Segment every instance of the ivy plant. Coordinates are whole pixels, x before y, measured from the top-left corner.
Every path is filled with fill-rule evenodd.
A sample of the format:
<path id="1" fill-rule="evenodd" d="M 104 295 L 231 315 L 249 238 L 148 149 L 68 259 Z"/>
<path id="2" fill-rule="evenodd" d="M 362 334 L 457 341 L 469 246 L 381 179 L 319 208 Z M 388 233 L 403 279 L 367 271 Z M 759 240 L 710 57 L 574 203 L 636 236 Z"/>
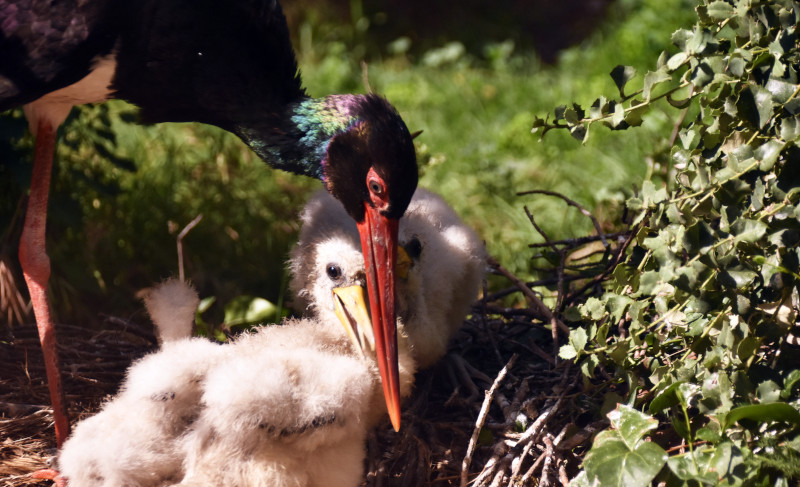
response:
<path id="1" fill-rule="evenodd" d="M 672 34 L 672 47 L 658 58 L 654 69 L 639 77 L 632 66 L 617 66 L 610 74 L 620 93 L 616 99 L 599 98 L 587 108 L 576 104 L 557 108 L 552 116 L 537 117 L 532 130 L 542 135 L 552 130 L 567 130 L 582 142 L 601 126 L 620 131 L 639 126 L 655 103 L 668 103 L 676 108 L 676 131 L 665 135 L 664 151 L 656 156 L 670 164 L 663 180 L 648 181 L 625 203 L 632 216 L 632 242 L 599 296 L 590 298 L 569 312 L 580 318 L 560 356 L 580 363 L 589 384 L 610 384 L 611 394 L 626 393 L 629 406 L 620 406 L 610 415 L 610 429 L 599 434 L 585 457 L 577 485 L 650 485 L 653 481 L 676 485 L 795 485 L 800 478 L 800 356 L 798 322 L 800 271 L 800 83 L 799 3 L 788 0 L 714 0 L 698 5 L 696 25 Z"/>

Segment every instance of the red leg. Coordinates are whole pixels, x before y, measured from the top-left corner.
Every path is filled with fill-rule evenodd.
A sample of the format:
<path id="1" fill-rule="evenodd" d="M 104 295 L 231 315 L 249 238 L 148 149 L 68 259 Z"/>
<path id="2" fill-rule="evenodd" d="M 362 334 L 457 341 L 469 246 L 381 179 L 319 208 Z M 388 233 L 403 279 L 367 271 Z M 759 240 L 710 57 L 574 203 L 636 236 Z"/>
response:
<path id="1" fill-rule="evenodd" d="M 55 332 L 47 296 L 47 288 L 50 271 L 50 262 L 45 250 L 45 234 L 49 186 L 56 139 L 56 129 L 46 122 L 40 122 L 38 126 L 29 200 L 19 248 L 19 256 L 24 275 L 30 294 L 43 352 L 47 379 L 53 410 L 57 445 L 59 449 L 69 434 L 69 426 L 64 395 L 59 370 Z"/>

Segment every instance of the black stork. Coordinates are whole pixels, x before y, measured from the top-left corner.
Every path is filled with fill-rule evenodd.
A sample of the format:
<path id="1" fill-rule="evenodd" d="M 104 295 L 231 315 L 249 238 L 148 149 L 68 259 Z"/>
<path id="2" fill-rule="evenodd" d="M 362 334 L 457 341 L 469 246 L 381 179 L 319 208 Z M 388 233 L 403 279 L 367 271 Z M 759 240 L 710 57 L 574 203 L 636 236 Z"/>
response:
<path id="1" fill-rule="evenodd" d="M 370 307 L 386 404 L 396 430 L 400 422 L 393 269 L 396 258 L 398 224 L 416 187 L 418 176 L 412 136 L 393 106 L 377 95 L 335 95 L 311 99 L 303 89 L 284 14 L 276 0 L 0 0 L 0 111 L 23 106 L 36 141 L 31 188 L 18 254 L 30 293 L 42 345 L 59 447 L 70 432 L 59 375 L 53 322 L 46 293 L 50 267 L 45 248 L 45 226 L 49 183 L 57 129 L 73 106 L 119 97 L 138 106 L 143 123 L 194 121 L 218 126 L 236 134 L 270 166 L 321 179 L 329 192 L 341 202 L 358 226 L 367 273 Z"/>

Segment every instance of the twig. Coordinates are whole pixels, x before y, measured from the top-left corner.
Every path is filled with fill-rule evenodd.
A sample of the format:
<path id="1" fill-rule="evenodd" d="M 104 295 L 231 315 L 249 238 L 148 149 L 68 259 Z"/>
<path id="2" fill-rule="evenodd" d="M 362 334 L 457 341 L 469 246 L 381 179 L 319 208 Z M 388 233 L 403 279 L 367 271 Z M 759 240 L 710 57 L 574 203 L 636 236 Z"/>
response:
<path id="1" fill-rule="evenodd" d="M 539 233 L 545 240 L 545 244 L 553 249 L 557 253 L 561 254 L 561 250 L 551 241 L 549 237 L 544 231 L 536 222 L 533 216 L 530 212 L 527 206 L 523 206 L 524 210 L 530 222 Z"/>
<path id="2" fill-rule="evenodd" d="M 479 434 L 485 422 L 494 395 L 508 372 L 513 366 L 517 359 L 518 355 L 514 354 L 507 363 L 500 371 L 490 389 L 486 392 L 483 404 L 480 411 L 462 463 L 460 482 L 460 487 L 466 487 L 469 468 L 472 460 Z"/>
<path id="3" fill-rule="evenodd" d="M 514 286 L 496 292 L 491 294 L 486 295 L 485 302 L 492 302 L 514 293 L 520 291 L 519 287 Z M 557 278 L 548 278 L 539 280 L 526 282 L 526 286 L 530 288 L 557 284 L 558 280 Z M 564 277 L 564 281 L 568 282 L 585 279 L 592 277 L 591 275 L 569 275 Z"/>
<path id="4" fill-rule="evenodd" d="M 510 477 L 509 487 L 514 487 L 515 479 L 519 476 L 519 472 L 525 460 L 530 453 L 530 451 L 533 447 L 535 443 L 529 442 L 523 449 L 522 453 L 517 456 L 512 462 L 512 468 L 511 472 Z"/>
<path id="5" fill-rule="evenodd" d="M 568 477 L 564 463 L 562 462 L 559 466 L 558 473 L 560 483 L 561 481 L 562 487 L 569 487 L 570 483 L 569 477 Z"/>
<path id="6" fill-rule="evenodd" d="M 12 271 L 5 261 L 5 256 L 0 256 L 0 311 L 7 311 L 7 323 L 12 326 L 16 317 L 16 322 L 22 324 L 24 316 L 28 315 L 30 311 L 30 304 L 26 305 L 26 303 L 16 284 Z"/>
<path id="7" fill-rule="evenodd" d="M 526 284 L 506 269 L 493 257 L 488 257 L 488 264 L 495 269 L 501 274 L 513 282 L 542 314 L 547 318 L 551 325 L 556 326 L 568 337 L 570 330 L 564 323 L 557 319 L 552 312 Z"/>
<path id="8" fill-rule="evenodd" d="M 542 462 L 546 456 L 546 452 L 542 452 L 537 458 L 532 465 L 528 470 L 523 476 L 521 480 L 520 485 L 526 485 L 535 471 Z"/>
<path id="9" fill-rule="evenodd" d="M 590 218 L 603 244 L 606 248 L 610 248 L 601 227 L 595 217 L 591 213 L 578 203 L 559 193 L 547 190 L 530 190 L 528 191 L 518 192 L 516 196 L 521 196 L 531 194 L 542 194 L 557 197 L 566 202 L 567 204 L 576 208 L 584 215 Z"/>
<path id="10" fill-rule="evenodd" d="M 589 243 L 595 242 L 603 239 L 598 235 L 592 235 L 576 238 L 568 238 L 549 242 L 541 242 L 528 244 L 529 248 L 547 247 L 552 245 L 561 245 L 569 247 L 575 247 Z M 608 239 L 615 239 L 623 236 L 627 236 L 628 231 L 627 230 L 604 235 Z"/>
<path id="11" fill-rule="evenodd" d="M 524 448 L 525 443 L 536 441 L 543 431 L 540 429 L 550 416 L 558 412 L 570 387 L 566 386 L 570 373 L 571 367 L 567 366 L 563 374 L 559 386 L 561 390 L 557 399 L 554 404 L 538 417 L 530 427 L 528 427 L 513 449 L 518 451 Z M 580 379 L 580 374 L 578 374 L 576 379 Z"/>
<path id="12" fill-rule="evenodd" d="M 199 215 L 186 225 L 182 231 L 178 234 L 177 239 L 178 266 L 179 268 L 179 278 L 181 282 L 185 282 L 185 281 L 182 240 L 190 230 L 194 228 L 200 221 L 204 216 L 201 214 L 197 214 Z"/>
<path id="13" fill-rule="evenodd" d="M 616 267 L 622 260 L 625 254 L 626 249 L 628 248 L 637 234 L 636 227 L 629 228 L 628 236 L 624 243 L 614 250 L 612 253 L 616 255 L 609 263 L 604 271 L 593 278 L 591 280 L 578 290 L 565 299 L 564 304 L 567 305 L 590 288 L 603 281 Z"/>
<path id="14" fill-rule="evenodd" d="M 362 81 L 364 85 L 365 89 L 367 93 L 374 93 L 370 85 L 369 80 L 368 65 L 366 61 L 362 60 L 361 62 L 362 74 Z"/>
<path id="15" fill-rule="evenodd" d="M 669 143 L 668 147 L 673 147 L 680 131 L 680 129 L 688 113 L 690 106 L 683 109 L 678 119 L 674 125 L 673 130 L 671 134 L 669 139 Z M 688 98 L 692 98 L 695 93 L 695 86 L 692 82 L 691 86 L 690 91 Z"/>
<path id="16" fill-rule="evenodd" d="M 553 442 L 550 434 L 548 434 L 543 437 L 543 441 L 546 447 L 545 452 L 545 457 L 540 478 L 539 487 L 548 487 L 550 484 L 550 474 L 549 476 L 550 465 L 552 462 L 554 454 Z"/>
<path id="17" fill-rule="evenodd" d="M 505 317 L 519 316 L 523 316 L 545 320 L 542 314 L 528 308 L 510 308 L 487 305 L 484 310 L 488 314 L 494 314 L 501 315 Z"/>

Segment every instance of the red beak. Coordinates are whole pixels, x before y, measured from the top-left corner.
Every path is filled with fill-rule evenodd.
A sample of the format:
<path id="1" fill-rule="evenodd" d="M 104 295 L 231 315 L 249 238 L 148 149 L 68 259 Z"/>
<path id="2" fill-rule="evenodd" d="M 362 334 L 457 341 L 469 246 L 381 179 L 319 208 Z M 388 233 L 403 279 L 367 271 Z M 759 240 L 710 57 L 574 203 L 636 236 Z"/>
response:
<path id="1" fill-rule="evenodd" d="M 366 203 L 365 220 L 357 223 L 364 255 L 371 317 L 374 334 L 376 355 L 383 386 L 385 400 L 391 421 L 395 431 L 399 431 L 401 417 L 395 307 L 395 283 L 394 270 L 397 253 L 398 220 L 385 217 L 376 209 Z"/>

